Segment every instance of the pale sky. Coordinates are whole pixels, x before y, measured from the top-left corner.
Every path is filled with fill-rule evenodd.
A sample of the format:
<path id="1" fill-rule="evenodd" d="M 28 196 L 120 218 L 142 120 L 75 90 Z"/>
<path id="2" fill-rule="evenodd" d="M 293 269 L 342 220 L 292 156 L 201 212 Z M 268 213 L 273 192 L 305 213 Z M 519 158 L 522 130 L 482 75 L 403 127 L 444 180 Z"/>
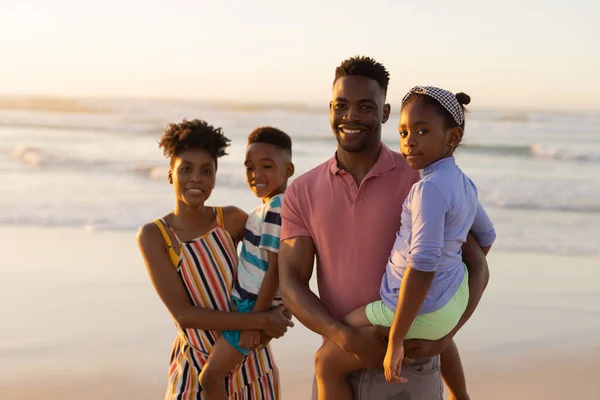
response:
<path id="1" fill-rule="evenodd" d="M 484 0 L 372 1 L 262 1 L 152 0 L 138 1 L 116 0 L 1 0 L 0 5 L 0 94 L 84 96 L 99 97 L 111 96 L 215 99 L 267 102 L 300 102 L 317 103 L 329 100 L 335 67 L 344 59 L 356 54 L 371 56 L 386 65 L 391 74 L 388 101 L 398 103 L 406 90 L 415 85 L 436 85 L 455 92 L 464 91 L 472 96 L 472 107 L 600 109 L 600 0 L 512 0 L 488 2 Z"/>

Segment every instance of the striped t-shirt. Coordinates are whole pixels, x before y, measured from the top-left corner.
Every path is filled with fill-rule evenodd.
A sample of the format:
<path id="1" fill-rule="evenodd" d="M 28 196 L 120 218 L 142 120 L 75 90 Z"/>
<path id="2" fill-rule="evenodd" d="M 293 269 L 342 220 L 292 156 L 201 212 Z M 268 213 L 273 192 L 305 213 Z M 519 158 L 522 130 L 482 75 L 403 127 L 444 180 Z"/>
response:
<path id="1" fill-rule="evenodd" d="M 250 212 L 245 227 L 245 236 L 243 241 L 238 263 L 238 274 L 232 295 L 235 299 L 255 301 L 258 297 L 259 291 L 266 272 L 269 266 L 268 259 L 268 251 L 278 253 L 280 240 L 281 222 L 280 211 L 283 199 L 283 194 L 279 194 Z M 274 300 L 280 301 L 279 289 Z"/>

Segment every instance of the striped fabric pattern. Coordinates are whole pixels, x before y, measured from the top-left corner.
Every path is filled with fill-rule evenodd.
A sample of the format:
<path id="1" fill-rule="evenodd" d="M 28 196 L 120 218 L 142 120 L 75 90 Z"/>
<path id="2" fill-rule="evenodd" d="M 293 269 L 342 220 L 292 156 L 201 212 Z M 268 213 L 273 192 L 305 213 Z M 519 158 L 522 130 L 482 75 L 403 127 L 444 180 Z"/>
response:
<path id="1" fill-rule="evenodd" d="M 180 256 L 177 266 L 177 271 L 185 287 L 190 300 L 195 306 L 222 311 L 231 311 L 231 293 L 235 279 L 237 256 L 235 244 L 231 236 L 222 226 L 222 212 L 220 208 L 215 208 L 218 216 L 218 226 L 204 235 L 191 241 L 181 243 Z M 203 396 L 198 377 L 220 332 L 197 329 L 185 329 L 178 327 L 178 334 L 173 346 L 170 361 L 168 386 L 164 400 L 203 400 Z M 276 400 L 280 399 L 278 373 L 269 345 L 251 352 L 236 370 L 232 371 L 226 379 L 226 386 L 229 399 L 242 400 Z M 170 242 L 167 234 L 163 233 L 168 246 Z M 157 224 L 164 223 L 157 220 Z"/>
<path id="2" fill-rule="evenodd" d="M 283 194 L 279 194 L 255 209 L 249 214 L 245 230 L 245 235 L 242 245 L 237 272 L 238 274 L 233 293 L 233 297 L 240 300 L 256 301 L 264 278 L 269 265 L 268 260 L 268 251 L 278 254 L 279 248 L 281 225 L 281 219 L 280 212 L 283 200 Z M 273 305 L 279 304 L 280 297 L 278 292 Z"/>

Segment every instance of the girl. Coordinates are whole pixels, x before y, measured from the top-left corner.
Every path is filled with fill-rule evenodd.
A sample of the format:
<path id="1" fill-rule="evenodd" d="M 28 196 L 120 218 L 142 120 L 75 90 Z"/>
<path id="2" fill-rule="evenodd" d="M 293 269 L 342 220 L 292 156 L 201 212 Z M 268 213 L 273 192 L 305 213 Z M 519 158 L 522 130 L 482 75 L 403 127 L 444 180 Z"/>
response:
<path id="1" fill-rule="evenodd" d="M 403 205 L 401 222 L 381 286 L 381 299 L 358 309 L 346 316 L 345 322 L 352 326 L 378 325 L 391 327 L 387 352 L 383 364 L 387 381 L 405 383 L 400 374 L 404 355 L 403 340 L 410 339 L 438 340 L 451 332 L 466 309 L 468 298 L 468 274 L 461 258 L 461 248 L 469 232 L 473 233 L 486 255 L 495 239 L 495 232 L 491 221 L 478 201 L 476 186 L 456 165 L 453 154 L 463 136 L 465 117 L 465 105 L 470 102 L 469 96 L 463 93 L 455 94 L 439 88 L 418 86 L 411 89 L 403 98 L 399 128 L 401 140 L 401 151 L 410 167 L 421 172 L 421 180 L 414 184 Z M 363 367 L 358 359 L 330 342 L 326 342 L 316 356 L 316 372 L 320 399 L 351 399 L 352 395 L 347 378 L 348 373 Z M 458 352 L 454 346 L 450 346 L 442 356 L 442 373 L 449 387 L 452 399 L 468 399 Z M 443 364 L 454 366 L 452 371 Z"/>
<path id="2" fill-rule="evenodd" d="M 222 330 L 262 330 L 264 344 L 272 337 L 281 337 L 292 323 L 284 314 L 283 306 L 266 312 L 244 313 L 231 312 L 232 294 L 237 263 L 236 245 L 243 237 L 247 214 L 234 207 L 211 207 L 204 205 L 215 185 L 218 158 L 223 156 L 230 140 L 223 135 L 220 129 L 199 120 L 185 121 L 179 124 L 170 124 L 159 143 L 166 157 L 170 157 L 169 183 L 173 184 L 175 195 L 175 208 L 172 212 L 143 226 L 138 233 L 138 243 L 154 288 L 169 311 L 179 331 L 171 353 L 168 386 L 165 399 L 190 400 L 204 399 L 204 394 L 198 378 Z M 279 399 L 279 376 L 269 346 L 265 345 L 252 351 L 224 380 L 228 398 L 272 400 Z"/>

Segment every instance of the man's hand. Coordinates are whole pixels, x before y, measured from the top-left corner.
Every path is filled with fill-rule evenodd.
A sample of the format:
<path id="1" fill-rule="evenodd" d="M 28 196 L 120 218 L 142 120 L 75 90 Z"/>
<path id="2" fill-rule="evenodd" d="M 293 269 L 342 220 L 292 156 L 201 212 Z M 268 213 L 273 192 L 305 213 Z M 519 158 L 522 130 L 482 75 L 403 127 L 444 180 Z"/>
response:
<path id="1" fill-rule="evenodd" d="M 257 330 L 253 330 L 249 331 L 242 331 L 240 335 L 239 345 L 243 348 L 248 349 L 252 349 L 259 346 L 261 343 L 261 332 L 263 331 Z"/>
<path id="2" fill-rule="evenodd" d="M 426 358 L 439 355 L 444 351 L 452 339 L 451 335 L 448 335 L 438 340 L 433 341 L 418 339 L 408 340 L 404 342 L 405 358 L 405 363 L 410 363 L 414 359 Z"/>
<path id="3" fill-rule="evenodd" d="M 346 327 L 340 337 L 330 339 L 347 352 L 352 353 L 367 367 L 381 369 L 383 364 L 384 357 L 387 349 L 387 338 L 389 334 L 389 328 L 385 328 L 376 326 L 370 326 L 360 328 L 350 327 Z"/>

